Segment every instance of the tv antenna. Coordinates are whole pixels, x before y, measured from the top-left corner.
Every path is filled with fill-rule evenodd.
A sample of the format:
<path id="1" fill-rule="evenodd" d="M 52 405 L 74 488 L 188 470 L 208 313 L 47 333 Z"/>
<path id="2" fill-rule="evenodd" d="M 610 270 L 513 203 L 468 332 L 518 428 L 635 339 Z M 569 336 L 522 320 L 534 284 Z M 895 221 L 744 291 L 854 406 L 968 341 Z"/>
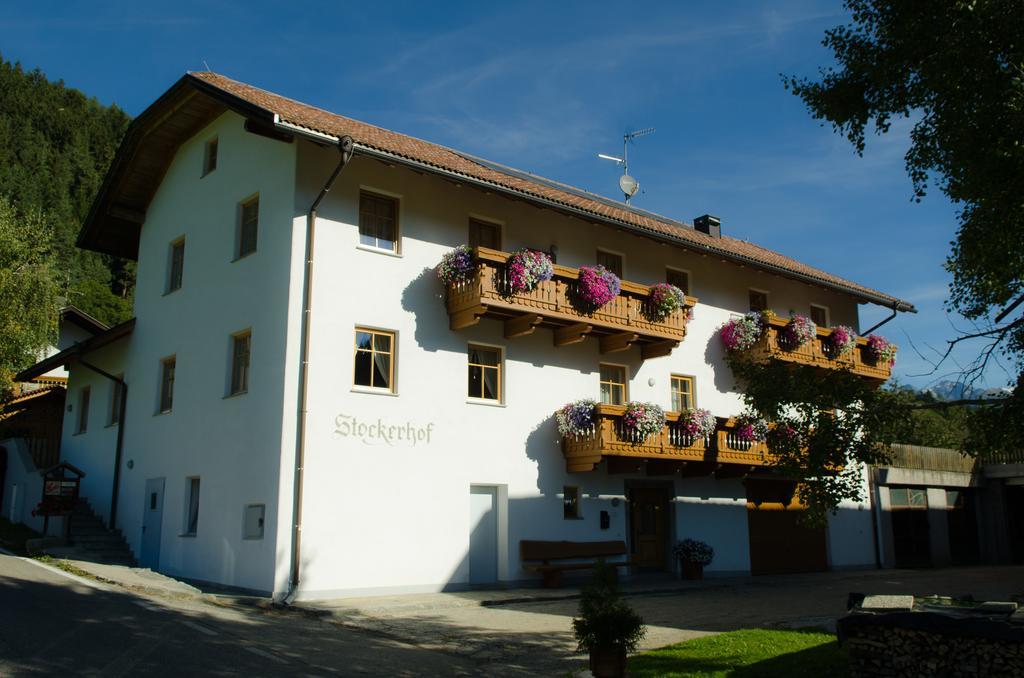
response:
<path id="1" fill-rule="evenodd" d="M 637 130 L 623 135 L 623 153 L 621 158 L 601 153 L 597 156 L 602 159 L 611 160 L 619 164 L 623 167 L 623 174 L 619 181 L 619 186 L 624 195 L 624 200 L 627 204 L 631 198 L 636 194 L 639 189 L 639 183 L 628 173 L 628 146 L 635 138 L 648 135 L 656 131 L 654 127 Z"/>

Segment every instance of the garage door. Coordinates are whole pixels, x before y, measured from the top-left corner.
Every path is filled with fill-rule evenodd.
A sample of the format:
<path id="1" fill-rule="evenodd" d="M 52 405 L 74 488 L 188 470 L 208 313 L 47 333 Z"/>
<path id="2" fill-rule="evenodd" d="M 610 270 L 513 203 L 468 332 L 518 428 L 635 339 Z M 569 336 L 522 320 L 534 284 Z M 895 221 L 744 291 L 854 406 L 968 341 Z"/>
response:
<path id="1" fill-rule="evenodd" d="M 795 497 L 794 484 L 787 481 L 772 481 L 761 480 L 747 482 L 748 510 L 748 524 L 750 551 L 751 571 L 753 575 L 811 572 L 827 570 L 827 551 L 825 531 L 823 527 L 809 527 L 800 522 L 805 510 Z"/>

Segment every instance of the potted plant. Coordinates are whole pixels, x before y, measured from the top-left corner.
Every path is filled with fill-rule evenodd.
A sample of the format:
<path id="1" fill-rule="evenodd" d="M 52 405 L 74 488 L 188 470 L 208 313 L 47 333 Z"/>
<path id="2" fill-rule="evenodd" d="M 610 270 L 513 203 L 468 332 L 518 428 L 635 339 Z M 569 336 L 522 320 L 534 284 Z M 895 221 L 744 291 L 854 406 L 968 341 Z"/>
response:
<path id="1" fill-rule="evenodd" d="M 868 360 L 877 365 L 882 365 L 887 364 L 891 367 L 895 362 L 895 358 L 897 350 L 896 346 L 879 335 L 873 334 L 866 337 L 865 355 Z"/>
<path id="2" fill-rule="evenodd" d="M 468 245 L 461 245 L 446 253 L 437 267 L 437 274 L 440 281 L 446 286 L 467 282 L 472 279 L 477 267 L 472 250 Z"/>
<path id="3" fill-rule="evenodd" d="M 677 425 L 683 434 L 691 438 L 698 438 L 702 439 L 714 432 L 717 424 L 716 420 L 709 410 L 705 409 L 690 409 L 681 412 Z"/>
<path id="4" fill-rule="evenodd" d="M 509 295 L 521 294 L 530 292 L 537 288 L 541 282 L 551 280 L 554 274 L 553 265 L 550 256 L 543 252 L 522 248 L 513 253 L 509 259 L 507 267 Z"/>
<path id="5" fill-rule="evenodd" d="M 681 289 L 669 283 L 659 283 L 650 287 L 648 311 L 651 320 L 660 322 L 679 309 L 685 307 L 685 295 Z"/>
<path id="6" fill-rule="evenodd" d="M 624 431 L 634 444 L 639 444 L 651 435 L 660 432 L 664 427 L 666 420 L 665 413 L 660 406 L 650 403 L 631 401 L 627 403 L 623 418 Z"/>
<path id="7" fill-rule="evenodd" d="M 826 341 L 827 345 L 835 357 L 843 355 L 851 351 L 856 346 L 856 334 L 852 328 L 848 326 L 840 325 L 833 328 Z"/>
<path id="8" fill-rule="evenodd" d="M 626 658 L 629 653 L 635 652 L 646 632 L 642 617 L 626 603 L 620 597 L 614 569 L 601 562 L 595 567 L 592 581 L 583 589 L 579 605 L 579 617 L 573 619 L 573 629 L 578 645 L 577 651 L 589 653 L 589 667 L 592 674 L 599 678 L 616 678 L 625 676 Z"/>
<path id="9" fill-rule="evenodd" d="M 736 418 L 735 422 L 734 431 L 737 438 L 742 441 L 752 443 L 759 443 L 765 441 L 768 435 L 769 427 L 766 420 L 755 415 L 747 413 Z"/>
<path id="10" fill-rule="evenodd" d="M 597 401 L 590 399 L 581 399 L 565 405 L 556 412 L 556 417 L 559 433 L 564 437 L 577 437 L 593 434 L 596 424 Z"/>
<path id="11" fill-rule="evenodd" d="M 680 562 L 682 577 L 689 580 L 699 580 L 703 578 L 703 568 L 712 562 L 714 554 L 713 548 L 706 543 L 692 538 L 686 538 L 676 544 L 674 552 Z"/>
<path id="12" fill-rule="evenodd" d="M 742 316 L 734 318 L 725 323 L 720 330 L 720 337 L 724 346 L 728 352 L 741 352 L 749 349 L 755 345 L 762 335 L 764 330 L 764 325 L 761 313 L 757 312 L 750 312 Z"/>
<path id="13" fill-rule="evenodd" d="M 814 322 L 806 316 L 797 314 L 792 316 L 788 322 L 779 334 L 780 342 L 784 347 L 791 349 L 795 349 L 806 344 L 814 339 L 817 335 L 817 328 Z"/>
<path id="14" fill-rule="evenodd" d="M 618 276 L 601 265 L 591 267 L 583 266 L 579 269 L 578 284 L 574 298 L 583 311 L 590 313 L 605 305 L 617 297 L 621 290 L 621 282 Z"/>

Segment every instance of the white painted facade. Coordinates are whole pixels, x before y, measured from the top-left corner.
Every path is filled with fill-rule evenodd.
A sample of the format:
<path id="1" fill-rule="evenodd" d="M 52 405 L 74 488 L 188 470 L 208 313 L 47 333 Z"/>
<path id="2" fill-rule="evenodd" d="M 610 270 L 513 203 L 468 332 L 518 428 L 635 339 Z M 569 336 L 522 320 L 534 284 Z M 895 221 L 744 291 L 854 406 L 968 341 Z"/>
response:
<path id="1" fill-rule="evenodd" d="M 769 306 L 779 314 L 808 313 L 810 304 L 828 306 L 831 324 L 857 325 L 857 303 L 850 297 L 566 216 L 357 155 L 341 174 L 319 210 L 315 246 L 302 536 L 301 596 L 306 598 L 451 588 L 470 583 L 471 486 L 495 487 L 498 583 L 532 578 L 520 566 L 521 539 L 628 540 L 626 489 L 646 485 L 672 487 L 671 541 L 694 536 L 717 550 L 709 573 L 749 573 L 746 496 L 742 480 L 609 475 L 603 466 L 590 473 L 567 474 L 552 413 L 565 402 L 599 395 L 599 363 L 623 364 L 629 373 L 629 398 L 671 406 L 670 374 L 694 376 L 697 405 L 725 418 L 743 409 L 716 331 L 731 315 L 747 311 L 749 288 L 769 291 Z M 280 594 L 288 589 L 302 313 L 303 255 L 307 210 L 337 161 L 337 152 L 299 139 L 290 144 L 247 133 L 240 116 L 227 112 L 180 147 L 148 209 L 139 247 L 134 332 L 89 357 L 98 367 L 123 376 L 129 385 L 118 522 L 137 556 L 141 545 L 146 479 L 165 478 L 158 569 L 172 575 Z M 601 356 L 595 339 L 555 349 L 549 330 L 505 341 L 500 323 L 486 319 L 465 331 L 452 331 L 434 268 L 446 250 L 467 241 L 470 216 L 502 223 L 504 249 L 556 247 L 560 265 L 593 265 L 598 247 L 624 255 L 624 279 L 646 284 L 664 281 L 666 267 L 686 270 L 698 303 L 684 342 L 666 357 L 641 362 L 639 349 Z M 72 367 L 67 402 L 90 385 L 95 423 L 77 435 L 74 412 L 66 413 L 63 457 L 88 473 L 81 488 L 101 515 L 109 510 L 116 426 L 105 427 L 113 384 L 90 370 Z M 353 345 L 356 326 L 396 332 L 396 392 L 381 393 L 353 387 Z M 875 563 L 868 504 L 843 505 L 828 529 L 830 566 L 859 567 Z M 358 209 L 361 188 L 400 198 L 400 254 L 394 255 L 359 246 Z M 503 359 L 503 404 L 483 404 L 466 398 L 466 350 L 469 342 L 501 347 Z M 231 335 L 247 329 L 253 334 L 249 392 L 228 397 Z M 259 194 L 258 251 L 235 261 L 240 203 Z M 176 357 L 173 410 L 159 415 L 160 360 Z M 182 289 L 166 294 L 170 243 L 186 238 Z M 190 477 L 201 478 L 198 530 L 184 537 Z M 244 538 L 244 512 L 251 505 L 265 505 L 263 538 Z M 582 520 L 562 519 L 563 486 L 580 487 Z M 204 143 L 218 137 L 219 166 L 204 177 L 201 172 Z M 610 513 L 610 528 L 601 530 L 598 517 L 602 509 Z"/>

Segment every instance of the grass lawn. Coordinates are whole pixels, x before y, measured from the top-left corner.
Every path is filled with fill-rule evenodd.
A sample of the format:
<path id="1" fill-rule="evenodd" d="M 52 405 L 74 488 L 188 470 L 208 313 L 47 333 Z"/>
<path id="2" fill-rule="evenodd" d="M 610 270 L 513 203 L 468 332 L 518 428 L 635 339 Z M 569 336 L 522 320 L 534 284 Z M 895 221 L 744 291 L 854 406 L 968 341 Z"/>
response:
<path id="1" fill-rule="evenodd" d="M 816 678 L 823 676 L 830 678 L 843 678 L 848 675 L 847 655 L 838 645 L 834 635 L 825 633 L 817 629 L 795 630 L 749 629 L 695 639 L 638 655 L 630 659 L 628 668 L 632 676 L 639 678 L 669 676 L 751 678 L 757 677 Z"/>
<path id="2" fill-rule="evenodd" d="M 0 518 L 0 546 L 1 546 L 20 555 L 25 555 L 25 544 L 26 540 L 39 537 L 40 535 L 32 529 L 20 524 L 13 523 L 4 518 Z"/>

